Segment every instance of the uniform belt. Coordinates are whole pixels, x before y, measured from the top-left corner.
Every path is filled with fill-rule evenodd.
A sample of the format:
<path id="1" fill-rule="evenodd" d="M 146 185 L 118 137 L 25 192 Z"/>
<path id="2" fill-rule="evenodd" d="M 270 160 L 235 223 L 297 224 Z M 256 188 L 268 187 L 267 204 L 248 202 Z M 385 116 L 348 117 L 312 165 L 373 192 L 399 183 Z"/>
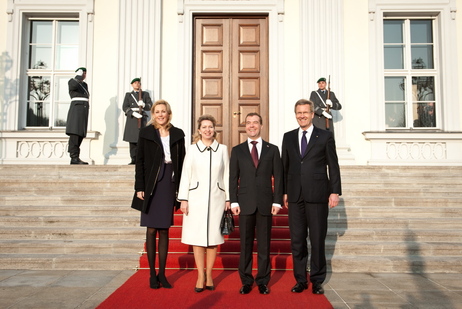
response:
<path id="1" fill-rule="evenodd" d="M 89 99 L 88 98 L 80 97 L 75 97 L 70 100 L 72 101 L 87 101 L 88 103 Z"/>
<path id="2" fill-rule="evenodd" d="M 132 111 L 139 112 L 140 108 L 132 108 L 131 107 Z"/>

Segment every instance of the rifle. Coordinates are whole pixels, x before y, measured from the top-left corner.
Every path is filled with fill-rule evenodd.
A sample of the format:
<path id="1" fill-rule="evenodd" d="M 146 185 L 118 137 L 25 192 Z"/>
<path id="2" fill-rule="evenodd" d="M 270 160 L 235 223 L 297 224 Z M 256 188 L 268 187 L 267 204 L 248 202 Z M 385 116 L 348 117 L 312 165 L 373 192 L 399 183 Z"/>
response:
<path id="1" fill-rule="evenodd" d="M 137 105 L 138 103 L 138 102 L 142 100 L 142 91 L 141 87 L 140 87 L 138 95 L 138 100 Z M 142 118 L 138 118 L 137 120 L 138 124 L 138 128 L 142 128 L 141 127 Z M 142 117 L 143 115 L 143 108 L 139 105 L 138 104 L 139 109 L 139 113 Z"/>
<path id="2" fill-rule="evenodd" d="M 329 76 L 328 83 L 327 100 L 330 100 L 330 74 Z M 329 119 L 327 118 L 325 118 L 326 125 L 326 129 L 329 130 L 330 126 Z M 326 112 L 329 113 L 330 113 L 330 107 L 327 103 L 326 105 Z"/>

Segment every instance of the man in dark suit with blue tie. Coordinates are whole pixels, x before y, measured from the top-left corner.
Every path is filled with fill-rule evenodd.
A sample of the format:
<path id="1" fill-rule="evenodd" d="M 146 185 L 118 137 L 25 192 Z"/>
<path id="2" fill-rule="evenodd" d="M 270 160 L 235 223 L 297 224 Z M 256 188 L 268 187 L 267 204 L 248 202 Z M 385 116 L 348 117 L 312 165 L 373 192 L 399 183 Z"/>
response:
<path id="1" fill-rule="evenodd" d="M 272 216 L 278 213 L 282 206 L 282 164 L 278 147 L 261 139 L 262 117 L 256 113 L 250 113 L 246 116 L 245 125 L 248 140 L 232 148 L 230 160 L 230 179 L 229 184 L 231 207 L 232 212 L 239 217 L 240 244 L 241 248 L 239 270 L 242 286 L 239 292 L 243 294 L 249 294 L 255 281 L 261 294 L 269 294 L 268 283 L 270 279 L 271 268 L 270 259 L 270 245 L 272 222 Z M 252 274 L 252 254 L 255 235 L 256 230 L 258 271 L 255 279 Z M 274 177 L 274 191 L 271 183 Z"/>
<path id="2" fill-rule="evenodd" d="M 306 238 L 308 227 L 311 246 L 310 277 L 313 294 L 324 294 L 322 284 L 326 277 L 327 266 L 325 252 L 325 239 L 327 234 L 329 209 L 338 205 L 341 188 L 341 179 L 335 143 L 332 132 L 316 128 L 312 123 L 314 115 L 314 105 L 312 101 L 301 99 L 295 103 L 295 113 L 299 128 L 285 133 L 282 146 L 282 158 L 284 173 L 284 193 L 283 198 L 284 204 L 289 210 L 289 225 L 293 260 L 294 276 L 297 284 L 292 288 L 292 292 L 299 293 L 308 288 L 306 269 L 308 254 Z"/>

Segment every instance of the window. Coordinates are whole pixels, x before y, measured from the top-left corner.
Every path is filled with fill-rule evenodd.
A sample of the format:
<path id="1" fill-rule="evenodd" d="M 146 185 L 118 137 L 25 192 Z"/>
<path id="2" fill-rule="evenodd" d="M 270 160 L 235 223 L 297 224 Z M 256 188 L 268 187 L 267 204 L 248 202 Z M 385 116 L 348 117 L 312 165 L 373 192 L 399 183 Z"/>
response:
<path id="1" fill-rule="evenodd" d="M 385 107 L 385 123 L 387 128 L 437 128 L 436 113 L 440 108 L 436 99 L 436 88 L 438 76 L 435 58 L 435 19 L 410 18 L 406 19 L 389 17 L 384 19 L 383 31 L 384 63 L 385 75 L 384 79 Z"/>
<path id="2" fill-rule="evenodd" d="M 79 22 L 75 19 L 30 19 L 30 31 L 28 48 L 29 52 L 27 75 L 27 119 L 26 123 L 27 127 L 62 127 L 66 125 L 67 112 L 69 107 L 70 100 L 67 83 L 69 79 L 73 77 L 74 70 L 78 67 L 79 33 Z"/>

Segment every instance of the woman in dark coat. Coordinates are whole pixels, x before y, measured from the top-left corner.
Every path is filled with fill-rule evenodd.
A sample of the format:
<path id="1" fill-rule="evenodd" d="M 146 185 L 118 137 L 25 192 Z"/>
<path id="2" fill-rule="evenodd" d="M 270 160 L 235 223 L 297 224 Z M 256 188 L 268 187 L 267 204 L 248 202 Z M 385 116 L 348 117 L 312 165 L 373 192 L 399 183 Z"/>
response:
<path id="1" fill-rule="evenodd" d="M 184 132 L 170 123 L 172 115 L 169 103 L 163 100 L 157 100 L 151 108 L 152 119 L 145 128 L 140 129 L 136 162 L 135 190 L 136 194 L 133 201 L 132 207 L 141 211 L 141 226 L 147 226 L 146 239 L 146 247 L 148 260 L 150 268 L 150 287 L 156 289 L 162 286 L 166 288 L 172 287 L 165 277 L 165 270 L 167 257 L 169 237 L 169 229 L 173 222 L 173 216 L 174 208 L 179 209 L 179 203 L 176 199 L 185 152 Z M 159 234 L 158 250 L 159 254 L 159 271 L 157 275 L 155 269 L 156 247 L 156 233 Z"/>

